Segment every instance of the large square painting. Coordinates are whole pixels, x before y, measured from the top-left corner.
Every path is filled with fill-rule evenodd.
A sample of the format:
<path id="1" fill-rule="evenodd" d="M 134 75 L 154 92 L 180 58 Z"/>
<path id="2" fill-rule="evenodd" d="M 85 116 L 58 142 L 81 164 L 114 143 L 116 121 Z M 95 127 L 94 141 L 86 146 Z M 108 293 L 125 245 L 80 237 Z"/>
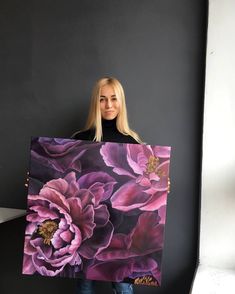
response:
<path id="1" fill-rule="evenodd" d="M 107 281 L 125 282 L 157 286 L 161 285 L 161 271 L 164 237 L 170 157 L 170 147 L 149 145 L 83 141 L 79 140 L 41 137 L 33 137 L 31 143 L 31 149 L 29 175 L 27 221 L 23 262 L 23 273 L 31 275 L 55 276 Z"/>

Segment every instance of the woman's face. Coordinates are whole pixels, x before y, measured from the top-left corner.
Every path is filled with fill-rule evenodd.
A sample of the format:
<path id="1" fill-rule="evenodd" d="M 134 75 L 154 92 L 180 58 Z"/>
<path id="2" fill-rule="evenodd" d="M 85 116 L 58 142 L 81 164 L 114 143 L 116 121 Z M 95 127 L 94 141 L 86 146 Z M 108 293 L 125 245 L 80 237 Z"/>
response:
<path id="1" fill-rule="evenodd" d="M 113 87 L 109 85 L 105 85 L 101 87 L 100 100 L 100 109 L 102 118 L 107 120 L 111 120 L 115 118 L 116 118 L 119 113 L 120 109 L 120 103 L 117 98 L 115 93 Z"/>

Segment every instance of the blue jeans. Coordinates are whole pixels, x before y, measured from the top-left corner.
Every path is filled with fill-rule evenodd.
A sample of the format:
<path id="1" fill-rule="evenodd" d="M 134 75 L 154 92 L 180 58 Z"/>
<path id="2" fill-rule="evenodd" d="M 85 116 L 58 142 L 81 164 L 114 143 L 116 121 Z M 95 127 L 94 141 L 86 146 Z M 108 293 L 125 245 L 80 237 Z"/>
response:
<path id="1" fill-rule="evenodd" d="M 79 280 L 78 279 L 77 284 L 76 294 L 94 294 L 93 281 L 89 280 Z M 133 285 L 128 283 L 122 283 L 112 282 L 112 284 L 113 292 L 116 294 L 133 294 Z"/>

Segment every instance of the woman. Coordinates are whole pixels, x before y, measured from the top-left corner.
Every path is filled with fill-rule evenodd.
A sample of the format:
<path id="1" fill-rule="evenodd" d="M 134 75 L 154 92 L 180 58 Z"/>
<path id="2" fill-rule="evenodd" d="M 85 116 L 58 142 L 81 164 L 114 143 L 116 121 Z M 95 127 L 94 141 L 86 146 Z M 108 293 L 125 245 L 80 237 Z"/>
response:
<path id="1" fill-rule="evenodd" d="M 143 143 L 137 133 L 130 129 L 128 122 L 124 91 L 122 86 L 118 80 L 112 77 L 105 77 L 97 81 L 94 87 L 92 94 L 89 114 L 86 125 L 85 130 L 81 132 L 80 131 L 73 134 L 72 138 L 76 139 L 85 140 L 104 141 L 126 143 Z"/>
<path id="2" fill-rule="evenodd" d="M 82 140 L 106 141 L 110 142 L 131 143 L 143 143 L 137 133 L 130 129 L 128 122 L 124 91 L 122 86 L 118 80 L 112 77 L 104 77 L 97 81 L 94 87 L 91 99 L 90 109 L 85 129 L 84 131 L 75 133 L 71 138 Z M 77 290 L 77 294 L 89 294 L 94 293 L 92 287 L 92 281 L 84 280 L 78 280 Z M 112 283 L 114 293 L 133 294 L 133 289 L 132 284 L 124 283 Z"/>

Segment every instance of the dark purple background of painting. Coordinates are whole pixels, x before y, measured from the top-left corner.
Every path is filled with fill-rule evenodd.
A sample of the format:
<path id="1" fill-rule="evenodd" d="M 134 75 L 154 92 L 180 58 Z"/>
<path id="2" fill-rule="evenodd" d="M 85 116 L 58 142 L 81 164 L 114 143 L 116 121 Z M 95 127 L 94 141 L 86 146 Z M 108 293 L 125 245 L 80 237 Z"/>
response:
<path id="1" fill-rule="evenodd" d="M 23 184 L 29 161 L 30 135 L 68 137 L 75 131 L 82 128 L 86 118 L 91 87 L 96 79 L 105 74 L 111 74 L 120 78 L 125 88 L 131 125 L 150 144 L 160 144 L 171 145 L 174 151 L 171 164 L 172 191 L 169 196 L 163 271 L 163 284 L 161 288 L 135 286 L 135 294 L 150 293 L 166 294 L 177 293 L 188 294 L 190 288 L 197 259 L 198 237 L 198 213 L 199 203 L 202 124 L 207 14 L 208 1 L 188 0 L 144 1 L 140 0 L 128 1 L 128 7 L 125 1 L 102 0 L 102 6 L 97 5 L 98 1 L 57 1 L 55 6 L 54 1 L 2 0 L 0 4 L 1 22 L 1 71 L 0 130 L 1 144 L 0 173 L 1 177 L 0 194 L 0 205 L 4 207 L 26 208 L 26 191 Z M 25 226 L 24 217 L 0 225 L 2 243 L 0 243 L 1 261 L 0 273 L 1 279 L 0 290 L 1 294 L 10 294 L 18 292 L 29 294 L 54 293 L 74 293 L 75 283 L 69 279 L 34 277 L 22 277 L 21 273 L 24 231 Z M 110 283 L 101 283 L 96 285 L 97 293 L 112 293 Z"/>

